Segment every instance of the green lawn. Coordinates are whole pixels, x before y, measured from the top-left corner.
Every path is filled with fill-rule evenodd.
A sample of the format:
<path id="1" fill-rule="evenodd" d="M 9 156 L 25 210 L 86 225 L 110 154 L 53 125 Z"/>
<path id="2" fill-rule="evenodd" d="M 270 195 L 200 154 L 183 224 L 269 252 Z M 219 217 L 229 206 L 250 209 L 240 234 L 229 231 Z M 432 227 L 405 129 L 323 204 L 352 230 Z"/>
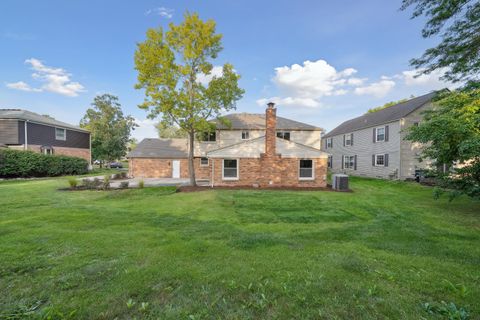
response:
<path id="1" fill-rule="evenodd" d="M 464 308 L 473 320 L 480 317 L 480 203 L 461 198 L 450 203 L 445 200 L 433 201 L 431 189 L 410 183 L 352 179 L 354 193 L 224 190 L 174 194 L 169 188 L 154 188 L 138 190 L 62 192 L 56 188 L 68 186 L 64 178 L 30 181 L 0 182 L 0 318 L 34 318 L 131 319 L 237 319 L 254 318 L 293 319 L 434 319 L 449 318 L 439 313 Z M 456 304 L 445 308 L 441 302 Z"/>

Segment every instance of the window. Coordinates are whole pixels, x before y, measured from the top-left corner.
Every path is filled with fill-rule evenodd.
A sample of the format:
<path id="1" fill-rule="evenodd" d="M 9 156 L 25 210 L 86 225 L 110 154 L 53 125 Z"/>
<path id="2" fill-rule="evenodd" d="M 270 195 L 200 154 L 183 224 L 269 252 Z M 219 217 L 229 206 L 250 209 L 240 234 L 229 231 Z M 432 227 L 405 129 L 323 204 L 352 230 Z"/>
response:
<path id="1" fill-rule="evenodd" d="M 385 155 L 383 154 L 379 154 L 375 155 L 375 166 L 385 166 Z"/>
<path id="2" fill-rule="evenodd" d="M 347 169 L 355 169 L 355 156 L 344 156 L 344 168 Z"/>
<path id="3" fill-rule="evenodd" d="M 55 128 L 55 139 L 57 140 L 61 140 L 65 141 L 66 139 L 66 129 L 60 128 Z"/>
<path id="4" fill-rule="evenodd" d="M 328 155 L 327 167 L 329 168 L 333 168 L 333 157 L 331 154 L 329 157 Z"/>
<path id="5" fill-rule="evenodd" d="M 344 136 L 345 138 L 345 146 L 351 146 L 352 144 L 352 136 L 353 135 L 349 134 Z"/>
<path id="6" fill-rule="evenodd" d="M 332 148 L 333 144 L 332 138 L 327 138 L 326 141 L 326 148 Z"/>
<path id="7" fill-rule="evenodd" d="M 420 122 L 415 122 L 412 124 L 416 127 L 418 127 L 419 123 Z"/>
<path id="8" fill-rule="evenodd" d="M 238 160 L 236 159 L 224 159 L 223 162 L 223 177 L 221 177 L 225 180 L 237 180 L 238 178 Z"/>
<path id="9" fill-rule="evenodd" d="M 248 140 L 249 138 L 249 131 L 242 131 L 242 140 Z"/>
<path id="10" fill-rule="evenodd" d="M 290 132 L 280 131 L 277 132 L 277 137 L 287 140 L 290 140 Z"/>
<path id="11" fill-rule="evenodd" d="M 303 180 L 307 180 L 315 178 L 314 177 L 314 176 L 313 160 L 307 159 L 301 159 L 303 160 L 299 160 L 299 179 Z"/>
<path id="12" fill-rule="evenodd" d="M 376 129 L 376 139 L 377 143 L 379 141 L 385 141 L 385 127 L 381 127 Z"/>
<path id="13" fill-rule="evenodd" d="M 209 165 L 209 159 L 205 157 L 202 157 L 200 160 L 200 164 L 203 168 L 204 167 Z"/>
<path id="14" fill-rule="evenodd" d="M 209 142 L 215 142 L 216 140 L 216 133 L 214 132 L 204 132 L 203 134 L 202 141 Z"/>

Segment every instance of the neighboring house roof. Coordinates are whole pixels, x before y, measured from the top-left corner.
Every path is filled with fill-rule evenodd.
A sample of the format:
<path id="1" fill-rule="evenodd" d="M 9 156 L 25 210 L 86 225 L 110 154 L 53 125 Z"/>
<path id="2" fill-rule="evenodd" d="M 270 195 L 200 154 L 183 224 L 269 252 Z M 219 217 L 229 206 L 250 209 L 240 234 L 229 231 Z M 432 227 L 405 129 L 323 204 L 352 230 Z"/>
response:
<path id="1" fill-rule="evenodd" d="M 265 114 L 243 113 L 235 113 L 222 116 L 229 120 L 232 126 L 227 126 L 217 119 L 211 120 L 211 122 L 215 123 L 218 129 L 231 129 L 235 130 L 250 129 L 265 129 Z M 323 130 L 322 128 L 300 122 L 280 117 L 277 116 L 277 120 L 276 127 L 277 130 L 304 130 L 308 131 L 319 130 Z"/>
<path id="2" fill-rule="evenodd" d="M 409 100 L 392 106 L 372 113 L 368 113 L 364 115 L 344 122 L 328 133 L 322 138 L 326 138 L 338 135 L 352 132 L 357 130 L 379 125 L 401 119 L 424 105 L 432 100 L 432 99 L 439 91 L 435 91 Z"/>
<path id="3" fill-rule="evenodd" d="M 77 126 L 73 125 L 60 121 L 29 111 L 20 109 L 0 109 L 0 119 L 16 119 L 30 121 L 42 124 L 51 126 L 65 128 L 85 132 L 90 132 Z"/>
<path id="4" fill-rule="evenodd" d="M 207 156 L 213 158 L 259 158 L 265 151 L 265 136 L 263 136 L 258 138 L 245 141 L 208 152 L 207 151 Z M 282 158 L 327 158 L 328 154 L 322 151 L 302 144 L 280 138 L 276 138 L 276 153 L 281 154 Z"/>
<path id="5" fill-rule="evenodd" d="M 127 154 L 128 158 L 188 158 L 188 139 L 168 139 L 148 138 L 141 141 L 136 147 L 136 148 Z"/>

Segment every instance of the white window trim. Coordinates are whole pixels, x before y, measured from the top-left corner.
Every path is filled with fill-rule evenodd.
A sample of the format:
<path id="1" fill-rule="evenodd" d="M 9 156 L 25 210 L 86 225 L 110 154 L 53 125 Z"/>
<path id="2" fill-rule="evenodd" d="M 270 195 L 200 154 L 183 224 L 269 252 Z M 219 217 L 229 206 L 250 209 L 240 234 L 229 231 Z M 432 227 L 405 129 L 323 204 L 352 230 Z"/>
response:
<path id="1" fill-rule="evenodd" d="M 345 137 L 345 146 L 349 146 L 353 145 L 351 143 L 351 134 L 346 134 Z M 349 144 L 347 144 L 347 141 L 349 141 Z"/>
<path id="2" fill-rule="evenodd" d="M 55 127 L 55 140 L 66 141 L 67 130 L 65 128 Z M 57 135 L 57 129 L 65 131 L 64 132 L 64 137 L 62 138 L 58 138 Z"/>
<path id="3" fill-rule="evenodd" d="M 375 154 L 375 166 L 378 167 L 385 167 L 385 158 L 385 154 Z M 383 156 L 383 161 L 384 163 L 382 164 L 378 164 L 377 161 L 378 156 Z"/>
<path id="4" fill-rule="evenodd" d="M 209 158 L 205 157 L 201 157 L 200 160 L 200 166 L 203 167 L 208 167 L 209 165 Z M 206 158 L 207 160 L 207 164 L 202 164 L 202 158 Z"/>
<path id="5" fill-rule="evenodd" d="M 241 133 L 241 140 L 248 140 L 250 139 L 249 135 L 249 131 L 247 130 L 243 130 Z M 243 138 L 244 134 L 245 132 L 247 137 L 248 138 Z"/>
<path id="6" fill-rule="evenodd" d="M 276 137 L 278 137 L 278 134 L 281 133 L 283 137 L 279 137 L 279 138 L 289 141 L 291 141 L 291 131 L 279 130 L 277 130 L 276 133 Z M 285 134 L 286 133 L 290 134 L 289 135 L 289 139 L 288 140 L 284 138 Z"/>
<path id="7" fill-rule="evenodd" d="M 315 180 L 315 160 L 313 159 L 299 159 L 298 162 L 298 174 L 299 180 L 307 180 L 305 181 L 311 180 Z M 300 160 L 311 160 L 312 162 L 312 177 L 300 177 L 300 168 L 301 170 L 300 164 Z"/>
<path id="8" fill-rule="evenodd" d="M 326 141 L 327 139 L 326 144 L 327 144 L 326 148 L 333 148 L 333 138 L 327 138 Z"/>
<path id="9" fill-rule="evenodd" d="M 354 170 L 355 166 L 355 157 L 353 154 L 352 156 L 348 155 L 344 155 L 343 160 L 343 168 L 345 169 Z M 353 157 L 353 165 L 352 167 L 348 166 L 347 168 L 347 163 L 346 159 L 348 158 L 349 162 L 351 157 Z"/>
<path id="10" fill-rule="evenodd" d="M 222 160 L 222 180 L 231 181 L 235 181 L 239 180 L 239 174 L 240 160 L 237 158 L 225 158 L 223 159 Z M 237 162 L 237 177 L 233 178 L 234 177 L 225 177 L 224 174 L 224 161 L 227 160 L 236 160 Z"/>
<path id="11" fill-rule="evenodd" d="M 385 126 L 380 126 L 382 127 L 377 127 L 375 131 L 375 142 L 385 142 L 385 138 L 386 130 Z M 383 129 L 383 140 L 378 140 L 378 129 Z"/>

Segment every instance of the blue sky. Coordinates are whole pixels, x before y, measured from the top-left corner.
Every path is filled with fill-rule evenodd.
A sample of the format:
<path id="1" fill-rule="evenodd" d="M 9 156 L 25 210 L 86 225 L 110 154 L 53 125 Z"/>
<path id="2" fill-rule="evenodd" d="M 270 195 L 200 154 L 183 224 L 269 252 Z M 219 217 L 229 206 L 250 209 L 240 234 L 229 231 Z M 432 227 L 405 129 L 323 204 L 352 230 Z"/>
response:
<path id="1" fill-rule="evenodd" d="M 241 77 L 240 84 L 246 91 L 245 97 L 236 104 L 239 112 L 263 112 L 267 100 L 277 101 L 279 115 L 320 126 L 330 130 L 345 120 L 362 114 L 368 109 L 389 101 L 422 94 L 451 85 L 437 80 L 441 72 L 415 79 L 408 61 L 436 43 L 437 39 L 423 39 L 420 34 L 424 19 L 410 20 L 410 12 L 398 11 L 402 0 L 326 1 L 239 1 L 229 0 L 189 1 L 37 0 L 2 0 L 0 4 L 0 108 L 23 108 L 77 125 L 96 94 L 109 93 L 119 96 L 124 112 L 133 115 L 141 126 L 133 135 L 138 138 L 157 136 L 151 120 L 146 119 L 146 112 L 136 106 L 143 101 L 143 92 L 134 89 L 137 75 L 132 61 L 137 42 L 144 41 L 146 29 L 181 22 L 185 11 L 198 12 L 202 19 L 214 19 L 217 23 L 217 32 L 223 34 L 223 51 L 213 65 L 220 66 L 226 62 L 232 63 Z"/>

